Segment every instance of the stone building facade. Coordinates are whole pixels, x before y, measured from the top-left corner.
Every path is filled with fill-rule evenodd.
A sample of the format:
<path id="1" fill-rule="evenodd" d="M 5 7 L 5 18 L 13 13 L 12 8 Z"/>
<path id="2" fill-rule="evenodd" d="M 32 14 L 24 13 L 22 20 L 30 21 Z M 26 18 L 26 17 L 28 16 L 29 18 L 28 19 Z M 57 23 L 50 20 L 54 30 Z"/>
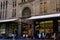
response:
<path id="1" fill-rule="evenodd" d="M 60 10 L 60 1 L 59 0 L 56 1 L 56 0 L 27 0 L 25 1 L 25 0 L 22 1 L 22 0 L 0 0 L 0 5 L 3 5 L 0 7 L 0 11 L 2 11 L 2 13 L 1 13 L 1 17 L 3 17 L 4 19 L 15 18 L 15 17 L 22 17 L 22 12 L 23 12 L 24 8 L 28 7 L 31 10 L 31 16 L 45 15 L 45 14 L 54 14 L 54 13 L 57 13 L 57 9 L 58 11 Z M 7 10 L 7 14 L 5 14 L 6 13 L 6 10 Z M 6 16 L 6 17 L 4 17 L 2 15 Z M 7 9 L 6 9 L 6 6 L 7 6 Z M 3 8 L 1 9 L 1 7 Z M 14 13 L 15 12 L 15 14 Z M 7 1 L 7 2 L 6 2 Z M 7 3 L 7 4 L 6 3 Z M 4 6 L 4 7 L 3 7 Z M 14 12 L 13 12 L 14 11 Z M 15 11 L 16 11 L 16 12 Z"/>
<path id="2" fill-rule="evenodd" d="M 6 34 L 6 38 L 8 37 L 7 35 L 9 35 L 12 34 L 13 32 L 17 34 L 19 38 L 20 36 L 23 36 L 23 34 L 28 34 L 29 33 L 29 36 L 31 36 L 33 31 L 32 31 L 31 22 L 29 20 L 28 21 L 24 19 L 30 18 L 29 17 L 34 17 L 34 16 L 50 15 L 50 14 L 60 14 L 60 0 L 0 0 L 0 21 L 2 20 L 5 20 L 4 22 L 0 22 L 0 25 L 1 27 L 0 28 L 1 30 L 4 30 L 4 31 L 0 31 L 1 34 L 4 33 Z M 12 21 L 12 20 L 9 20 L 9 21 L 5 22 L 6 20 L 8 20 L 8 19 L 15 19 L 15 18 L 18 18 L 18 19 Z M 4 25 L 2 29 L 2 25 Z M 26 30 L 23 29 L 28 28 Z M 9 28 L 7 26 L 9 26 Z M 11 31 L 12 29 L 13 31 Z M 4 27 L 4 26 L 6 26 Z M 23 26 L 25 26 L 23 27 Z M 24 28 L 24 27 L 26 27 Z M 10 29 L 8 30 L 8 29 Z M 11 25 L 12 25 L 12 26 Z"/>

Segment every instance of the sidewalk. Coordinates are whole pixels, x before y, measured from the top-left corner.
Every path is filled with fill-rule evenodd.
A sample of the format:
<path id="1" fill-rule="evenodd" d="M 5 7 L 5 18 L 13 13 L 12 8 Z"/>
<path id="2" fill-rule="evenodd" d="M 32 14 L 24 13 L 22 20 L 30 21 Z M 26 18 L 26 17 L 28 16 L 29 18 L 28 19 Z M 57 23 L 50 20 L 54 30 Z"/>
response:
<path id="1" fill-rule="evenodd" d="M 0 39 L 1 40 L 34 40 L 30 38 L 23 38 L 25 39 L 21 38 L 23 39 Z M 43 39 L 45 40 L 54 40 L 52 39 Z M 42 40 L 42 39 L 33 39 L 35 40 Z"/>
<path id="2" fill-rule="evenodd" d="M 1 40 L 33 40 L 31 39 L 0 39 Z"/>

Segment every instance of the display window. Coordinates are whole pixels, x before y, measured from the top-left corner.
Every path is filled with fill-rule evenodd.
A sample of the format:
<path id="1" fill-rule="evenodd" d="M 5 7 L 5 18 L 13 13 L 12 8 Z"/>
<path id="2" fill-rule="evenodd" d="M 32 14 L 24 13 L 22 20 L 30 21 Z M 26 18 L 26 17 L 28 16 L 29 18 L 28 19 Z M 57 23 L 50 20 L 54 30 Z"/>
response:
<path id="1" fill-rule="evenodd" d="M 41 34 L 41 37 L 43 32 L 45 34 L 43 35 L 47 38 L 48 37 L 49 38 L 53 35 L 51 35 L 53 32 L 53 20 L 50 20 L 46 21 L 36 21 L 35 26 L 35 30 L 36 34 L 34 35 Z"/>
<path id="2" fill-rule="evenodd" d="M 16 23 L 12 23 L 10 24 L 9 22 L 8 26 L 7 31 L 8 29 L 7 33 L 8 31 L 8 37 L 12 37 L 12 34 L 14 34 L 16 38 L 18 34 L 18 28 Z"/>
<path id="3" fill-rule="evenodd" d="M 0 24 L 0 34 L 5 34 L 5 24 Z"/>
<path id="4" fill-rule="evenodd" d="M 60 32 L 60 20 L 58 20 L 58 32 Z"/>
<path id="5" fill-rule="evenodd" d="M 58 38 L 60 38 L 60 20 L 58 20 Z"/>

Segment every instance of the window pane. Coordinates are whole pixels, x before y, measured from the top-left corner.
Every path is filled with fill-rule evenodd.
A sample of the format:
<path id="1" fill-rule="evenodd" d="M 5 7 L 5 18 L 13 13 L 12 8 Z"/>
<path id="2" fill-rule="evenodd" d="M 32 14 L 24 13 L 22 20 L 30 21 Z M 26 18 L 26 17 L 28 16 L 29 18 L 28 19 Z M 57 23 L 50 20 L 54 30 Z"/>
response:
<path id="1" fill-rule="evenodd" d="M 40 22 L 40 28 L 44 28 L 44 21 L 42 22 Z"/>
<path id="2" fill-rule="evenodd" d="M 60 20 L 58 20 L 58 32 L 60 32 Z"/>
<path id="3" fill-rule="evenodd" d="M 5 24 L 1 24 L 0 27 L 0 32 L 1 34 L 5 34 Z"/>
<path id="4" fill-rule="evenodd" d="M 16 17 L 16 9 L 13 9 L 12 12 L 12 17 Z"/>
<path id="5" fill-rule="evenodd" d="M 53 21 L 45 21 L 45 28 L 52 28 L 53 26 Z"/>

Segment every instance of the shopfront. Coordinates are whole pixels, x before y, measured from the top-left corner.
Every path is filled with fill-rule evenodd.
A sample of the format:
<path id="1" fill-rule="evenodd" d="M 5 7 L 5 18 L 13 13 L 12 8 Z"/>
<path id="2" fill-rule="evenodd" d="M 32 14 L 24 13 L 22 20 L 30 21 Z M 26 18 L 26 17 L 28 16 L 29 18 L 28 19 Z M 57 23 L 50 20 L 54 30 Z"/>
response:
<path id="1" fill-rule="evenodd" d="M 52 40 L 55 38 L 53 36 L 54 36 L 54 32 L 55 34 L 58 34 L 58 22 L 57 21 L 58 21 L 58 19 L 56 21 L 55 18 L 50 18 L 50 19 L 39 19 L 39 20 L 36 20 L 34 21 L 34 28 L 35 30 L 34 31 L 35 31 L 35 38 L 42 38 L 42 37 L 46 39 L 51 39 Z M 56 37 L 58 37 L 55 35 Z M 40 34 L 38 35 L 38 34 Z M 54 21 L 55 20 L 55 21 Z M 39 36 L 40 35 L 40 36 Z"/>
<path id="2" fill-rule="evenodd" d="M 35 21 L 35 29 L 34 27 L 35 31 L 36 38 L 39 38 L 39 36 L 38 34 L 41 34 L 41 37 L 40 38 L 42 38 L 42 34 L 43 32 L 46 37 L 44 38 L 51 38 L 53 34 L 53 20 L 50 20 L 46 21 Z"/>
<path id="3" fill-rule="evenodd" d="M 56 38 L 56 40 L 59 40 L 60 36 L 60 14 L 53 14 L 49 15 L 37 16 L 28 18 L 29 21 L 30 19 L 33 23 L 33 26 L 32 27 L 34 28 L 34 32 L 33 30 L 34 34 L 33 32 L 35 38 L 40 38 L 44 37 L 42 38 L 49 40 L 47 39 L 54 40 L 52 39 Z"/>
<path id="4" fill-rule="evenodd" d="M 15 21 L 12 20 L 8 21 L 4 20 L 0 22 L 0 39 L 3 38 L 12 38 L 12 35 L 13 33 L 16 39 L 18 35 L 18 23 L 14 20 Z M 3 23 L 3 21 L 4 21 L 4 22 Z"/>
<path id="5" fill-rule="evenodd" d="M 0 24 L 0 38 L 2 38 L 3 33 L 5 36 L 5 24 Z"/>
<path id="6" fill-rule="evenodd" d="M 31 24 L 29 23 L 22 23 L 21 32 L 21 36 L 25 38 L 31 38 L 32 36 L 32 31 Z"/>

